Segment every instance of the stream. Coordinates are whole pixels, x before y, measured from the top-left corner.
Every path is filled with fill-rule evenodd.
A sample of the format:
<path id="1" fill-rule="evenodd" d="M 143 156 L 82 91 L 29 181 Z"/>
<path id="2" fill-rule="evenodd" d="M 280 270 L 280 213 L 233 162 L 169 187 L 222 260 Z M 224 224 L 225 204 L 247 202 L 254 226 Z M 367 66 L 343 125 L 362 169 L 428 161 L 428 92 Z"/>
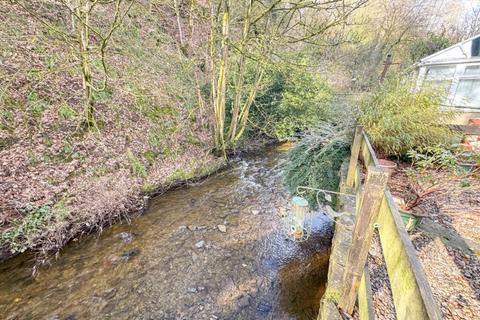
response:
<path id="1" fill-rule="evenodd" d="M 36 277 L 32 277 L 33 256 L 26 254 L 18 256 L 0 266 L 0 318 L 5 319 L 210 319 L 316 319 L 320 300 L 325 288 L 332 228 L 331 222 L 322 214 L 310 214 L 307 218 L 312 227 L 311 236 L 305 242 L 296 242 L 288 239 L 282 214 L 289 209 L 290 197 L 282 185 L 280 163 L 286 154 L 284 146 L 268 147 L 261 155 L 252 155 L 235 161 L 230 168 L 203 181 L 190 186 L 168 192 L 151 200 L 147 212 L 129 224 L 120 224 L 109 228 L 99 235 L 91 235 L 68 245 L 51 265 L 38 268 Z"/>

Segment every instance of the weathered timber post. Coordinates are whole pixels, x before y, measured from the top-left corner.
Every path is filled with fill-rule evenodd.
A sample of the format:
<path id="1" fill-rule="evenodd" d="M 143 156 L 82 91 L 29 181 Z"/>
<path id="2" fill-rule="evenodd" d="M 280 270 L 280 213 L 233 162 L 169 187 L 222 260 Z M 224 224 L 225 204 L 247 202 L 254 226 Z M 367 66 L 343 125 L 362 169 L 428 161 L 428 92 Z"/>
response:
<path id="1" fill-rule="evenodd" d="M 374 224 L 377 219 L 379 213 L 379 209 L 384 196 L 384 193 L 388 178 L 387 174 L 383 169 L 372 166 L 369 166 L 366 180 L 361 200 L 360 207 L 357 213 L 352 239 L 352 244 L 350 248 L 343 278 L 343 287 L 338 306 L 347 313 L 352 314 L 356 300 L 358 289 L 360 284 L 374 232 Z"/>
<path id="2" fill-rule="evenodd" d="M 348 170 L 347 172 L 346 185 L 348 188 L 352 188 L 354 183 L 355 176 L 357 164 L 361 146 L 361 141 L 363 137 L 363 127 L 361 126 L 357 126 L 355 132 L 354 138 L 351 149 L 351 155 Z"/>

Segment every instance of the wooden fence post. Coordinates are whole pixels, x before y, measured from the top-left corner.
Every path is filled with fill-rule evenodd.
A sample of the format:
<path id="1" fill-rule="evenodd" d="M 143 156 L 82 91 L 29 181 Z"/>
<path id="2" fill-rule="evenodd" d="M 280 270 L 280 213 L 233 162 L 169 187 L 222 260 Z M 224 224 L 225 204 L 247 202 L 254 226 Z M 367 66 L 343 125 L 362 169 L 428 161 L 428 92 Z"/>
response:
<path id="1" fill-rule="evenodd" d="M 355 132 L 354 138 L 351 149 L 351 155 L 348 169 L 346 181 L 346 185 L 348 188 L 352 188 L 354 183 L 356 168 L 358 161 L 359 154 L 361 146 L 361 140 L 363 136 L 363 127 L 361 126 L 357 126 Z"/>
<path id="2" fill-rule="evenodd" d="M 352 238 L 352 244 L 350 248 L 343 278 L 343 286 L 341 295 L 338 304 L 341 309 L 352 315 L 355 304 L 358 290 L 366 262 L 374 231 L 374 224 L 378 217 L 380 206 L 384 197 L 385 188 L 387 183 L 388 177 L 387 173 L 382 169 L 374 166 L 369 166 L 366 180 L 359 209 L 357 213 L 355 225 Z"/>

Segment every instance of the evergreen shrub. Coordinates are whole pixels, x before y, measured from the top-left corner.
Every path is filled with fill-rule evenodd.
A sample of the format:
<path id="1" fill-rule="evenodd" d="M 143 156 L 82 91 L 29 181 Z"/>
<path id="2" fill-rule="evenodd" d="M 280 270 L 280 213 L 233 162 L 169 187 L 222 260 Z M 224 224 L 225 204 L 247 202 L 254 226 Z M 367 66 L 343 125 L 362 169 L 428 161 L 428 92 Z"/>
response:
<path id="1" fill-rule="evenodd" d="M 333 191 L 338 191 L 340 175 L 339 173 L 341 165 L 350 152 L 350 147 L 349 143 L 351 138 L 350 129 L 330 124 L 323 123 L 313 129 L 289 152 L 287 160 L 284 165 L 284 182 L 290 192 L 295 195 L 299 194 L 297 188 L 300 186 Z M 300 194 L 306 198 L 313 209 L 318 207 L 316 190 Z M 334 205 L 336 200 L 333 196 L 333 203 L 328 203 L 321 192 L 318 197 L 320 202 Z"/>

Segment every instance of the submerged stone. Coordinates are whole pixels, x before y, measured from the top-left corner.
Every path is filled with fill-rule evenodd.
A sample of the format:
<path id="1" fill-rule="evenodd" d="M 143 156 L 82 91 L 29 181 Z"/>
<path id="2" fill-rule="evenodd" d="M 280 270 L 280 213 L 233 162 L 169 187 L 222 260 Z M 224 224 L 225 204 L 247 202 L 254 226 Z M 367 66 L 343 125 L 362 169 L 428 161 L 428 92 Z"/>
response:
<path id="1" fill-rule="evenodd" d="M 270 311 L 272 308 L 273 307 L 269 304 L 262 302 L 261 302 L 257 305 L 257 309 L 259 312 L 266 313 L 270 312 Z"/>
<path id="2" fill-rule="evenodd" d="M 200 248 L 204 247 L 205 243 L 205 241 L 203 240 L 200 241 L 195 244 L 195 247 L 200 249 Z"/>
<path id="3" fill-rule="evenodd" d="M 131 242 L 133 239 L 133 234 L 132 234 L 128 232 L 122 232 L 118 234 L 118 237 L 124 242 Z"/>
<path id="4" fill-rule="evenodd" d="M 122 256 L 124 258 L 130 258 L 139 254 L 140 253 L 140 249 L 136 248 L 129 250 L 123 253 Z"/>
<path id="5" fill-rule="evenodd" d="M 240 308 L 244 308 L 250 305 L 250 297 L 247 295 L 242 295 L 238 298 L 237 303 L 238 307 Z"/>

